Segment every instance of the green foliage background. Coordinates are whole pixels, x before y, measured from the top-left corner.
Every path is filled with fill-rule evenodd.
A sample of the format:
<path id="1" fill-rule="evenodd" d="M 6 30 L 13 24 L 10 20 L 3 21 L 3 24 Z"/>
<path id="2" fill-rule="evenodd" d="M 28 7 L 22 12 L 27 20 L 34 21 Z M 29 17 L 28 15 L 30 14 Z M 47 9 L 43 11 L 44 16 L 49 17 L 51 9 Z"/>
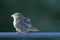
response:
<path id="1" fill-rule="evenodd" d="M 38 30 L 39 28 L 41 32 L 60 32 L 60 0 L 0 0 L 0 32 L 15 32 L 15 28 L 13 26 L 12 22 L 13 20 L 11 16 L 14 12 L 19 12 L 23 13 L 23 15 L 31 19 L 31 21 L 34 27 L 38 28 Z M 40 37 L 40 40 L 59 40 L 59 38 L 47 38 L 41 39 Z M 34 40 L 35 40 L 35 39 L 34 38 Z"/>

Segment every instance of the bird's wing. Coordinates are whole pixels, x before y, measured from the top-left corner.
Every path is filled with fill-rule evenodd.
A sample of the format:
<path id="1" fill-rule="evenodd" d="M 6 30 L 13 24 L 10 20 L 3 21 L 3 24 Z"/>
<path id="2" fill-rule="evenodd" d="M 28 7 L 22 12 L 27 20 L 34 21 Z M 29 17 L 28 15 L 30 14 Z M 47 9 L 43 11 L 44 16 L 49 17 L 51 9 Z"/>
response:
<path id="1" fill-rule="evenodd" d="M 31 28 L 32 26 L 31 22 L 29 21 L 31 20 L 25 17 L 24 20 L 24 26 L 28 28 Z"/>
<path id="2" fill-rule="evenodd" d="M 25 17 L 24 18 L 24 22 L 29 23 L 31 23 L 30 19 Z"/>

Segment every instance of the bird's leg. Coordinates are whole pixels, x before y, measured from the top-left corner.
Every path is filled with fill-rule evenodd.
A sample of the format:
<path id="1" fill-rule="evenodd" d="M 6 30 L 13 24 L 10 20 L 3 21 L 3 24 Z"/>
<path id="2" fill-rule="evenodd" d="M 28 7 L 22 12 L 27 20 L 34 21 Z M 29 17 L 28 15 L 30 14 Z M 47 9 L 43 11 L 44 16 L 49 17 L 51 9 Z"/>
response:
<path id="1" fill-rule="evenodd" d="M 16 33 L 21 33 L 22 31 L 20 29 L 16 29 Z"/>
<path id="2" fill-rule="evenodd" d="M 27 29 L 25 29 L 27 30 L 23 32 L 25 33 L 29 33 L 31 31 Z"/>

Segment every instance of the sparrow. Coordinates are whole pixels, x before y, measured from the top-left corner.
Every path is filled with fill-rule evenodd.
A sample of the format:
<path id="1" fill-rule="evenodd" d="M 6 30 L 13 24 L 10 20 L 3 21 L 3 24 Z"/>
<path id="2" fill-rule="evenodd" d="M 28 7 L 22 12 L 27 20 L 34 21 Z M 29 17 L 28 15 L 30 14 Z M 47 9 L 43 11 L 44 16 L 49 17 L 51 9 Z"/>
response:
<path id="1" fill-rule="evenodd" d="M 13 19 L 13 25 L 16 30 L 17 33 L 22 33 L 27 32 L 25 33 L 32 31 L 34 32 L 37 31 L 35 32 L 39 31 L 39 30 L 32 26 L 30 19 L 25 17 L 25 16 L 22 15 L 22 13 L 17 13 L 19 12 L 12 14 L 11 16 Z"/>

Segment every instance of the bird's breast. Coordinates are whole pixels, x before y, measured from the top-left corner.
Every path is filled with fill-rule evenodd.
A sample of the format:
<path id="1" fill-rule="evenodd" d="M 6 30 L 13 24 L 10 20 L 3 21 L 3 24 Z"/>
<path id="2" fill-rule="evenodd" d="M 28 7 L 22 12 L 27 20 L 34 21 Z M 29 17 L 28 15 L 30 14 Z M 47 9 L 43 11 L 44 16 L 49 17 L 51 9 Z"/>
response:
<path id="1" fill-rule="evenodd" d="M 15 24 L 16 26 L 16 21 L 13 21 L 14 28 L 15 26 L 16 28 Z"/>

